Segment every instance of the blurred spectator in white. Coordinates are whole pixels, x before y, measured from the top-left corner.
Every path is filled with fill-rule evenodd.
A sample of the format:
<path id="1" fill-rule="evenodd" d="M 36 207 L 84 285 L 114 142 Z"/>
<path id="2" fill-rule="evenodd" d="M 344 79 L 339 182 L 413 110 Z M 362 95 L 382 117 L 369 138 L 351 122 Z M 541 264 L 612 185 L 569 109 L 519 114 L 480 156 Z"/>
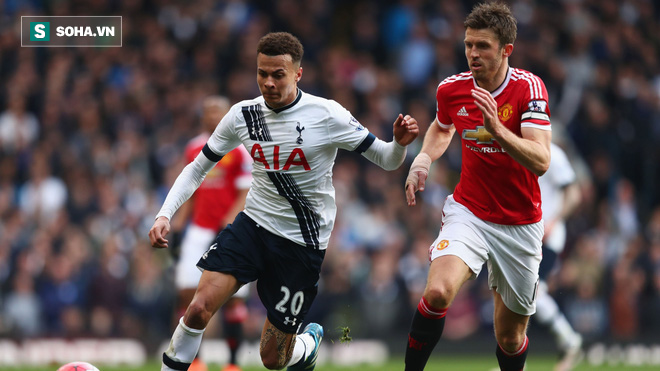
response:
<path id="1" fill-rule="evenodd" d="M 41 306 L 38 296 L 35 291 L 33 277 L 28 273 L 23 271 L 17 274 L 13 279 L 12 290 L 6 298 L 3 307 L 3 314 L 4 324 L 7 328 L 14 338 L 21 339 L 25 337 L 33 337 L 42 331 L 41 310 Z"/>
<path id="2" fill-rule="evenodd" d="M 26 111 L 26 98 L 21 92 L 11 91 L 8 98 L 7 110 L 0 114 L 0 151 L 7 153 L 17 153 L 31 146 L 37 140 L 39 133 L 39 123 L 36 117 L 33 113 Z"/>
<path id="3" fill-rule="evenodd" d="M 54 221 L 65 204 L 67 199 L 67 190 L 63 181 L 57 177 L 53 176 L 49 162 L 49 158 L 41 153 L 35 153 L 30 163 L 29 180 L 19 189 L 19 206 L 21 210 L 26 216 L 46 225 Z"/>

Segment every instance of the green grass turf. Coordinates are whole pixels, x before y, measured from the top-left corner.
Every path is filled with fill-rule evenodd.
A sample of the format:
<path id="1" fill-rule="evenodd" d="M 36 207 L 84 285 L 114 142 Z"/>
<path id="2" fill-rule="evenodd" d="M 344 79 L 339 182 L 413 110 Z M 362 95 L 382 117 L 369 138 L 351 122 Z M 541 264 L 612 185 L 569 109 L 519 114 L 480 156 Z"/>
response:
<path id="1" fill-rule="evenodd" d="M 497 363 L 494 356 L 480 355 L 467 355 L 463 356 L 431 358 L 425 370 L 432 371 L 436 370 L 459 371 L 489 371 L 497 368 Z M 372 365 L 342 366 L 327 364 L 317 366 L 315 371 L 398 371 L 403 370 L 403 358 L 396 358 L 377 366 Z M 636 371 L 659 370 L 659 366 L 644 366 L 646 367 L 614 365 L 593 366 L 583 363 L 574 370 L 579 371 L 587 371 L 606 370 L 611 371 L 631 368 Z M 551 357 L 530 357 L 526 371 L 552 371 L 556 360 Z M 160 364 L 154 361 L 137 368 L 125 367 L 106 367 L 97 364 L 101 371 L 160 371 Z M 27 367 L 9 368 L 0 366 L 0 371 L 55 371 L 58 367 Z M 244 367 L 242 371 L 262 371 L 267 369 L 261 367 Z M 219 365 L 210 364 L 209 371 L 219 371 L 223 368 Z"/>

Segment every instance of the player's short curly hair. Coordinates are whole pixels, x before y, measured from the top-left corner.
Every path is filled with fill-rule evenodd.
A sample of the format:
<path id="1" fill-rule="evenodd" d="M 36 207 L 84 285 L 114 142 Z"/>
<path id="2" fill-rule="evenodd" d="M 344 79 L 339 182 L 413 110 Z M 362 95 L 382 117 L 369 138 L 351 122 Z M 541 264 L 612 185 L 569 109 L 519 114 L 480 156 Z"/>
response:
<path id="1" fill-rule="evenodd" d="M 492 3 L 482 3 L 475 6 L 464 22 L 465 28 L 480 29 L 490 29 L 494 31 L 502 47 L 507 44 L 513 44 L 517 35 L 517 22 L 510 9 L 506 4 L 498 2 Z"/>
<path id="2" fill-rule="evenodd" d="M 301 43 L 297 37 L 287 32 L 271 32 L 262 37 L 259 41 L 257 48 L 257 52 L 270 56 L 284 55 L 288 54 L 291 56 L 294 63 L 299 63 L 302 59 L 304 51 Z"/>

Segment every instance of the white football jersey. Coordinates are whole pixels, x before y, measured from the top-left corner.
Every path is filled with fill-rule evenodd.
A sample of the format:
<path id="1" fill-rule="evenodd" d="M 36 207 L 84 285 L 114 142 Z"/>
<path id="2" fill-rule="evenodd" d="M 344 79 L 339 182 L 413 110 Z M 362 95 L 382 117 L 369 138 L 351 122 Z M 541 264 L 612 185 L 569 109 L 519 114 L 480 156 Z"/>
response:
<path id="1" fill-rule="evenodd" d="M 327 248 L 336 213 L 335 192 L 332 182 L 332 171 L 338 148 L 363 152 L 376 140 L 348 111 L 336 102 L 304 93 L 299 90 L 295 101 L 284 107 L 276 109 L 268 108 L 262 96 L 235 104 L 222 120 L 207 143 L 204 153 L 208 158 L 215 161 L 240 144 L 244 145 L 254 160 L 252 186 L 246 198 L 245 213 L 270 232 L 300 244 L 319 249 Z"/>
<path id="2" fill-rule="evenodd" d="M 563 207 L 564 200 L 563 196 L 564 188 L 576 180 L 576 175 L 565 153 L 560 147 L 551 142 L 551 162 L 549 167 L 545 174 L 539 178 L 539 184 L 541 192 L 543 218 L 546 222 L 555 219 Z M 557 253 L 563 251 L 566 238 L 566 228 L 564 220 L 559 220 L 555 225 L 550 235 L 545 237 L 545 245 Z"/>

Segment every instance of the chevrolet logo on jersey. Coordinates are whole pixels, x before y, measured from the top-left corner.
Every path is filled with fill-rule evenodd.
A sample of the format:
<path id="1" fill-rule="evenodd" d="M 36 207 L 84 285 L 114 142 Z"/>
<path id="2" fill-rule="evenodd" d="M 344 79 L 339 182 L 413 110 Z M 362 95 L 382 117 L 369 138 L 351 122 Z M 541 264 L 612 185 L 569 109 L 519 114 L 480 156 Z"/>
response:
<path id="1" fill-rule="evenodd" d="M 468 140 L 473 140 L 477 142 L 477 144 L 492 144 L 495 140 L 491 134 L 486 130 L 484 126 L 477 126 L 475 130 L 465 129 L 462 133 L 462 138 Z"/>

